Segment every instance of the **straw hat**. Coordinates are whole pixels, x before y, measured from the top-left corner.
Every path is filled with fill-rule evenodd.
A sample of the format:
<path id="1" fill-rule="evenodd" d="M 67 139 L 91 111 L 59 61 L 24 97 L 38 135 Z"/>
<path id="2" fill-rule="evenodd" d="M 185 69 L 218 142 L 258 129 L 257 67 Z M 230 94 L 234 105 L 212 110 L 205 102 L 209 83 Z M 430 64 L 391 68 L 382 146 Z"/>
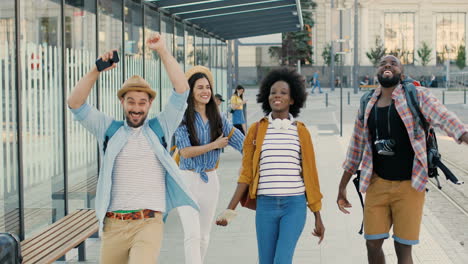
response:
<path id="1" fill-rule="evenodd" d="M 214 85 L 214 83 L 213 76 L 211 72 L 208 68 L 203 66 L 197 65 L 192 68 L 185 73 L 187 80 L 191 78 L 190 77 L 196 73 L 201 73 L 207 76 L 207 77 L 212 89 L 213 89 Z"/>
<path id="2" fill-rule="evenodd" d="M 152 90 L 149 84 L 141 77 L 137 75 L 134 75 L 128 79 L 124 82 L 122 88 L 118 91 L 117 95 L 119 98 L 123 98 L 124 94 L 130 91 L 136 91 L 145 92 L 149 94 L 150 98 L 155 98 L 156 94 L 156 91 Z"/>

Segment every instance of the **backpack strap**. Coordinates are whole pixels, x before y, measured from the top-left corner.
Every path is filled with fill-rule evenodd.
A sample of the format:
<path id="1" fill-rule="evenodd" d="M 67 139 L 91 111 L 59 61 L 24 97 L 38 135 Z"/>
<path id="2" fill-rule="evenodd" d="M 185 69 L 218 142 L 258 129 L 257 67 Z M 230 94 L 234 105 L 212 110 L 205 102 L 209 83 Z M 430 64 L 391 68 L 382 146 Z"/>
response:
<path id="1" fill-rule="evenodd" d="M 110 139 L 124 123 L 124 121 L 119 121 L 113 120 L 109 126 L 105 133 L 103 144 L 103 154 L 106 151 L 108 143 Z"/>
<path id="2" fill-rule="evenodd" d="M 429 129 L 429 124 L 424 116 L 421 111 L 419 105 L 419 101 L 417 95 L 417 90 L 413 83 L 409 82 L 404 82 L 403 85 L 408 106 L 413 115 L 417 124 L 418 122 L 423 128 L 426 133 L 426 135 Z"/>
<path id="3" fill-rule="evenodd" d="M 361 99 L 360 100 L 359 116 L 358 117 L 362 124 L 364 121 L 365 110 L 366 110 L 368 104 L 374 93 L 375 89 L 371 89 L 373 90 L 368 91 L 362 95 Z"/>
<path id="4" fill-rule="evenodd" d="M 149 126 L 158 137 L 158 138 L 160 142 L 163 146 L 165 148 L 167 148 L 167 143 L 165 139 L 165 135 L 161 125 L 160 124 L 159 120 L 156 118 L 154 118 L 149 120 Z"/>

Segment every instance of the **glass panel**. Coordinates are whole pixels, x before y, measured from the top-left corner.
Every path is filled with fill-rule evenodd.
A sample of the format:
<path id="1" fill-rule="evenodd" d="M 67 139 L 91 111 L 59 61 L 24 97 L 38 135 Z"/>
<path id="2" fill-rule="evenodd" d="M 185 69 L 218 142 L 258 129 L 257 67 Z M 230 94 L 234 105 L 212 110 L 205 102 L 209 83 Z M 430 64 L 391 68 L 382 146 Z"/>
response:
<path id="1" fill-rule="evenodd" d="M 67 142 L 68 188 L 69 213 L 81 208 L 94 208 L 94 200 L 96 191 L 98 166 L 96 146 L 97 144 L 95 137 L 76 121 L 73 118 L 70 111 L 66 111 L 67 117 L 67 133 L 68 138 Z M 95 0 L 86 0 L 80 1 L 70 0 L 66 0 L 64 9 L 65 13 L 65 44 L 66 49 L 65 58 L 65 66 L 67 74 L 66 83 L 66 89 L 69 94 L 78 81 L 94 66 L 94 62 L 96 58 L 96 29 Z M 94 87 L 87 101 L 90 105 L 96 105 L 96 87 Z M 53 199 L 63 199 L 63 191 L 61 190 L 53 194 Z"/>
<path id="2" fill-rule="evenodd" d="M 166 46 L 170 53 L 173 54 L 173 46 L 174 28 L 173 19 L 166 16 L 162 16 L 161 25 L 161 32 L 166 40 Z M 160 101 L 161 103 L 161 107 L 165 105 L 171 93 L 173 86 L 170 80 L 164 67 L 161 64 L 161 97 Z"/>
<path id="3" fill-rule="evenodd" d="M 184 28 L 184 24 L 180 22 L 176 22 L 176 32 L 175 36 L 176 40 L 175 45 L 176 43 L 176 50 L 175 54 L 176 58 L 180 65 L 182 69 L 184 69 L 185 61 L 185 55 Z"/>
<path id="4" fill-rule="evenodd" d="M 63 127 L 62 72 L 63 68 L 61 54 L 61 9 L 57 1 L 47 1 L 23 0 L 21 4 L 21 27 L 22 31 L 21 54 L 22 66 L 21 73 L 22 85 L 21 89 L 22 95 L 22 139 L 24 143 L 23 155 L 24 185 L 25 229 L 26 237 L 38 230 L 64 216 L 64 202 L 63 197 L 54 197 L 53 194 L 64 190 L 63 159 L 63 140 L 62 133 Z"/>
<path id="5" fill-rule="evenodd" d="M 11 232 L 19 234 L 19 199 L 18 176 L 18 168 L 17 149 L 18 145 L 17 136 L 17 113 L 16 109 L 17 105 L 16 78 L 16 67 L 15 54 L 16 50 L 15 31 L 15 23 L 14 0 L 3 2 L 0 6 L 0 134 L 2 137 L 2 143 L 0 147 L 0 186 L 0 232 Z"/>
<path id="6" fill-rule="evenodd" d="M 436 40 L 437 64 L 443 64 L 447 59 L 454 60 L 456 59 L 460 46 L 465 46 L 466 41 L 465 37 L 466 31 L 465 27 L 466 23 L 466 13 L 438 13 L 436 16 L 436 33 L 437 35 Z"/>
<path id="7" fill-rule="evenodd" d="M 123 61 L 122 50 L 122 0 L 98 0 L 99 38 L 99 51 L 98 56 L 113 49 L 117 49 L 121 62 Z M 121 64 L 113 70 L 102 73 L 99 79 L 99 93 L 100 91 L 99 102 L 100 110 L 117 119 L 123 119 L 123 111 L 121 105 L 116 100 L 116 92 L 120 89 L 123 82 L 122 73 L 123 75 L 123 68 Z"/>
<path id="8" fill-rule="evenodd" d="M 125 18 L 125 29 L 124 33 L 125 39 L 125 61 L 126 79 L 134 75 L 138 75 L 143 76 L 143 30 L 142 26 L 143 20 L 142 11 L 141 0 L 125 0 L 125 6 L 124 10 Z"/>
<path id="9" fill-rule="evenodd" d="M 203 34 L 203 64 L 201 64 L 207 67 L 211 67 L 210 64 L 210 39 L 207 34 Z"/>
<path id="10" fill-rule="evenodd" d="M 160 60 L 158 54 L 148 48 L 145 48 L 145 78 L 153 89 L 157 91 L 156 99 L 153 101 L 151 109 L 149 116 L 152 118 L 161 110 L 160 105 L 161 96 L 160 89 Z M 145 34 L 146 38 L 150 37 L 153 34 L 160 31 L 160 20 L 159 13 L 155 10 L 145 5 Z"/>
<path id="11" fill-rule="evenodd" d="M 415 36 L 414 27 L 414 13 L 385 13 L 385 47 L 389 53 L 394 55 L 401 59 L 403 64 L 407 64 L 414 63 L 414 40 Z"/>
<path id="12" fill-rule="evenodd" d="M 195 65 L 205 65 L 206 61 L 207 58 L 204 56 L 203 51 L 203 33 L 198 31 L 196 31 L 195 44 Z"/>
<path id="13" fill-rule="evenodd" d="M 186 56 L 185 61 L 185 69 L 187 70 L 193 67 L 194 65 L 194 39 L 195 39 L 194 34 L 194 29 L 190 27 L 186 26 L 185 35 L 186 44 L 185 51 Z"/>
<path id="14" fill-rule="evenodd" d="M 154 117 L 161 110 L 160 107 L 161 94 L 160 93 L 160 60 L 158 54 L 145 46 L 145 78 L 151 86 L 151 88 L 157 91 L 156 98 L 153 102 L 149 115 L 150 118 Z M 156 10 L 149 6 L 145 5 L 145 13 L 144 17 L 145 21 L 145 37 L 148 38 L 153 34 L 160 31 L 160 21 L 159 14 Z"/>
<path id="15" fill-rule="evenodd" d="M 229 99 L 230 99 L 231 92 L 228 88 L 227 75 L 227 45 L 225 42 L 221 42 L 221 54 L 220 63 L 221 71 L 220 76 L 221 74 L 220 81 L 221 79 L 223 89 L 222 92 L 223 97 L 227 99 L 226 100 L 223 105 L 225 110 L 226 111 Z"/>

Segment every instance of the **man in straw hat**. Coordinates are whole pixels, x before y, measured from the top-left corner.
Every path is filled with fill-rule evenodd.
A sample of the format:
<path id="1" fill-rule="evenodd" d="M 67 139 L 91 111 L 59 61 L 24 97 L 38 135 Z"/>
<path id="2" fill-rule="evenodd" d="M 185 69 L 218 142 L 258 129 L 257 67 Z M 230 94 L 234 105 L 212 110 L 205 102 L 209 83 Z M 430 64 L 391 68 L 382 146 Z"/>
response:
<path id="1" fill-rule="evenodd" d="M 115 133 L 109 137 L 109 131 L 116 123 L 113 118 L 99 111 L 85 102 L 100 73 L 95 66 L 76 84 L 68 99 L 68 104 L 75 118 L 96 137 L 101 151 L 101 166 L 96 197 L 96 214 L 99 221 L 99 232 L 102 238 L 100 263 L 156 263 L 160 250 L 163 233 L 163 214 L 167 214 L 173 208 L 186 205 L 198 208 L 187 188 L 182 182 L 179 169 L 168 152 L 162 138 L 170 139 L 181 121 L 187 106 L 188 86 L 184 73 L 175 59 L 167 49 L 164 40 L 158 33 L 147 40 L 147 47 L 158 53 L 173 85 L 174 89 L 164 109 L 156 118 L 160 126 L 159 130 L 153 129 L 154 119 L 147 120 L 148 113 L 156 94 L 141 76 L 131 76 L 117 93 L 126 118 L 122 125 L 117 127 Z M 112 60 L 112 50 L 99 57 L 104 61 Z M 109 71 L 117 67 L 115 63 L 102 71 Z"/>

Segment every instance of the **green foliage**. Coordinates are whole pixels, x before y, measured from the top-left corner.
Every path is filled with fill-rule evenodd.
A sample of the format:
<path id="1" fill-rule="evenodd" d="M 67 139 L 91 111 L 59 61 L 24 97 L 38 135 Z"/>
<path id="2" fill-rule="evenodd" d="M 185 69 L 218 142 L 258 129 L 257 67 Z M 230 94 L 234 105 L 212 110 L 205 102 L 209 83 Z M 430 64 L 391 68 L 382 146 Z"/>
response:
<path id="1" fill-rule="evenodd" d="M 455 63 L 460 70 L 463 70 L 466 66 L 466 55 L 465 44 L 464 46 L 463 44 L 459 46 L 457 56 Z"/>
<path id="2" fill-rule="evenodd" d="M 322 53 L 323 54 L 321 54 L 325 64 L 328 66 L 330 66 L 331 62 L 331 45 L 329 42 L 325 47 Z M 335 62 L 338 63 L 339 61 L 339 55 L 337 54 L 335 54 Z"/>
<path id="3" fill-rule="evenodd" d="M 428 45 L 427 43 L 423 41 L 421 44 L 421 46 L 417 51 L 418 56 L 422 66 L 427 66 L 431 60 L 431 56 L 432 50 Z"/>
<path id="4" fill-rule="evenodd" d="M 310 10 L 315 9 L 316 5 L 315 1 L 309 0 L 301 0 L 300 2 L 302 11 L 304 27 L 302 31 L 294 32 L 282 33 L 282 39 L 281 62 L 284 65 L 295 65 L 299 59 L 302 64 L 309 63 L 313 63 L 312 58 L 312 47 L 309 45 L 310 37 L 305 25 L 309 25 L 311 27 L 315 24 L 311 14 Z M 273 55 L 269 51 L 270 56 Z"/>
<path id="5" fill-rule="evenodd" d="M 371 48 L 370 52 L 366 52 L 366 55 L 373 65 L 375 68 L 378 65 L 381 59 L 386 53 L 386 49 L 380 37 L 378 36 L 377 35 L 374 48 Z"/>
<path id="6" fill-rule="evenodd" d="M 271 58 L 278 61 L 281 59 L 282 47 L 276 46 L 272 46 L 268 48 L 268 53 L 270 57 Z"/>

